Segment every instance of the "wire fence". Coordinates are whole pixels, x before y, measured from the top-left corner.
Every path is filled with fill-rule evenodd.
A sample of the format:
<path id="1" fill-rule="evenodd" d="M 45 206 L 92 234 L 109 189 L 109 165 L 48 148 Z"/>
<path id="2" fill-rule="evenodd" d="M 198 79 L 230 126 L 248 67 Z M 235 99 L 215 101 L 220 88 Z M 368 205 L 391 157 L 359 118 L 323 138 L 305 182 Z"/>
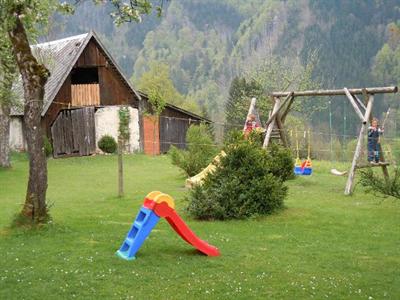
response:
<path id="1" fill-rule="evenodd" d="M 283 130 L 288 142 L 290 148 L 295 156 L 298 153 L 301 158 L 308 157 L 308 147 L 310 144 L 311 152 L 311 157 L 314 159 L 347 162 L 351 162 L 353 158 L 358 138 L 358 134 L 341 134 L 332 130 L 324 131 L 317 128 L 300 129 L 297 127 L 289 127 Z M 394 122 L 394 129 L 385 132 L 381 139 L 382 151 L 388 161 L 400 161 L 400 136 L 397 130 L 396 122 Z M 198 146 L 207 146 L 221 148 L 225 137 L 230 130 L 243 130 L 244 124 L 203 120 L 202 122 L 208 124 L 213 129 L 214 137 L 214 143 L 210 144 L 200 144 L 198 143 L 192 144 Z M 174 146 L 181 148 L 185 148 L 192 145 L 186 141 L 178 141 L 168 140 L 168 136 L 166 139 L 154 141 L 146 139 L 143 143 Z M 199 123 L 199 120 L 160 115 L 160 119 L 177 120 L 175 121 L 187 122 L 186 127 Z M 363 142 L 363 157 L 367 158 L 367 134 L 365 134 L 365 138 Z M 276 127 L 273 131 L 273 140 L 278 141 L 276 137 L 280 135 L 280 130 Z M 64 106 L 67 104 L 60 102 L 52 102 Z M 358 132 L 360 128 L 357 128 L 354 132 Z M 297 142 L 299 146 L 297 152 Z M 35 100 L 30 101 L 35 103 Z"/>
<path id="2" fill-rule="evenodd" d="M 295 156 L 297 156 L 297 151 L 300 158 L 306 158 L 308 155 L 308 148 L 310 145 L 310 155 L 312 159 L 345 162 L 351 162 L 353 158 L 358 138 L 358 134 L 342 134 L 335 132 L 324 131 L 312 128 L 306 129 L 300 129 L 297 127 L 288 127 L 283 130 L 283 133 L 286 137 L 289 147 Z M 210 144 L 195 143 L 191 144 L 186 141 L 178 141 L 168 140 L 168 136 L 161 141 L 157 141 L 154 143 L 173 145 L 179 148 L 185 148 L 192 145 L 197 146 L 207 146 L 221 148 L 223 144 L 224 139 L 231 130 L 243 130 L 244 124 L 239 124 L 224 122 L 212 122 L 204 121 L 213 129 L 214 137 L 214 143 Z M 382 152 L 387 161 L 400 161 L 400 136 L 394 136 L 386 132 L 381 137 Z M 164 118 L 188 122 L 188 126 L 198 123 L 188 119 L 182 118 L 163 116 L 159 118 Z M 272 135 L 272 141 L 280 143 L 280 129 L 274 128 Z M 363 151 L 362 155 L 367 161 L 367 131 L 363 141 Z M 151 144 L 154 141 L 144 141 Z"/>

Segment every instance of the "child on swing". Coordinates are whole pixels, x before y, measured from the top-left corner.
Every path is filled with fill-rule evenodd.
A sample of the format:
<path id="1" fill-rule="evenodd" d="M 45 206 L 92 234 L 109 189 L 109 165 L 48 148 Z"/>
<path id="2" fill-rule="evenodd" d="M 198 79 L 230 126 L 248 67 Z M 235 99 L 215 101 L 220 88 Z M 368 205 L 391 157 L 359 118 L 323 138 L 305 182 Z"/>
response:
<path id="1" fill-rule="evenodd" d="M 381 151 L 380 140 L 380 135 L 382 135 L 384 131 L 384 129 L 379 127 L 379 122 L 377 118 L 373 118 L 371 124 L 371 125 L 368 129 L 368 162 L 372 164 L 379 163 L 380 163 L 380 155 Z"/>
<path id="2" fill-rule="evenodd" d="M 244 134 L 246 138 L 250 133 L 253 130 L 260 127 L 257 123 L 256 118 L 257 117 L 253 114 L 249 114 L 246 121 L 245 125 L 245 129 Z"/>

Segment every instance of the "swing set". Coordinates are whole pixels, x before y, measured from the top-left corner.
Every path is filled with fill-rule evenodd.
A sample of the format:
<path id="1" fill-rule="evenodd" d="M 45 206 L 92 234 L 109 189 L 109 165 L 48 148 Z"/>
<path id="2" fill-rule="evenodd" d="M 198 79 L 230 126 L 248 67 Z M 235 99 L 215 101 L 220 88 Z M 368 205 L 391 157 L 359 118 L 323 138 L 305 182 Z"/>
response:
<path id="1" fill-rule="evenodd" d="M 284 126 L 285 120 L 292 107 L 296 97 L 323 96 L 346 96 L 360 120 L 360 129 L 357 144 L 350 169 L 343 175 L 348 175 L 346 184 L 344 194 L 348 195 L 352 193 L 354 188 L 354 179 L 357 170 L 363 168 L 380 167 L 386 180 L 390 179 L 387 167 L 389 163 L 385 161 L 384 157 L 382 152 L 381 159 L 382 163 L 377 165 L 360 163 L 360 159 L 363 147 L 363 143 L 368 124 L 372 119 L 372 112 L 374 101 L 374 94 L 397 93 L 398 89 L 397 86 L 391 86 L 389 87 L 359 88 L 351 89 L 346 88 L 333 90 L 314 90 L 302 91 L 280 92 L 274 92 L 270 95 L 273 100 L 273 108 L 265 125 L 266 132 L 263 144 L 263 148 L 267 148 L 271 139 L 274 130 L 277 130 L 283 145 L 287 148 L 289 145 Z M 259 117 L 256 107 L 256 98 L 252 98 L 249 110 L 249 114 L 254 114 L 260 125 Z M 308 157 L 305 164 L 303 163 L 297 166 L 301 166 L 304 164 L 303 173 L 298 175 L 304 175 L 308 163 L 311 175 L 312 167 L 310 156 L 310 142 L 309 145 Z M 364 101 L 357 97 L 362 94 Z M 300 158 L 297 157 L 297 162 L 300 162 Z M 299 172 L 303 171 L 300 167 Z"/>

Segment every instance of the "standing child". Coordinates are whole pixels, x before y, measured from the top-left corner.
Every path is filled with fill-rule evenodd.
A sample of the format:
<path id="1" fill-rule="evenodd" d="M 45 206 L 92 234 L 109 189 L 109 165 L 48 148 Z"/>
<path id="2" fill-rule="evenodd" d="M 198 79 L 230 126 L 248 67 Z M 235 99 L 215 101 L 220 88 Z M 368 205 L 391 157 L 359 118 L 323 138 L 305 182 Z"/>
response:
<path id="1" fill-rule="evenodd" d="M 371 163 L 379 163 L 380 161 L 380 156 L 381 148 L 379 139 L 380 135 L 382 135 L 384 131 L 384 129 L 379 128 L 378 121 L 377 117 L 372 119 L 371 125 L 368 129 L 368 161 Z"/>

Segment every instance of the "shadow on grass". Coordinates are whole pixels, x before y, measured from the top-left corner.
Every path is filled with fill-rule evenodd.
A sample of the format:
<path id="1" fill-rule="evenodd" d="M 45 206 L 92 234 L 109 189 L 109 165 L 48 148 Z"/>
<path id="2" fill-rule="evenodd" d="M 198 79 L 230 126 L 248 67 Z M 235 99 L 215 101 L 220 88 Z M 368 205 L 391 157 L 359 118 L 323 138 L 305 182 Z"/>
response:
<path id="1" fill-rule="evenodd" d="M 47 220 L 40 223 L 36 223 L 32 220 L 23 216 L 19 213 L 14 215 L 14 216 L 10 222 L 10 225 L 0 228 L 0 236 L 7 237 L 28 235 L 29 237 L 33 236 L 44 235 L 52 235 L 54 234 L 69 233 L 73 231 L 70 228 L 62 224 L 54 223 L 50 216 Z"/>
<path id="2" fill-rule="evenodd" d="M 161 254 L 157 254 L 160 256 L 164 256 L 165 258 L 170 257 L 176 257 L 177 261 L 180 257 L 186 257 L 190 258 L 197 257 L 201 258 L 202 257 L 208 258 L 208 256 L 199 251 L 188 244 L 183 243 L 182 241 L 183 244 L 178 247 L 172 244 L 167 247 L 161 249 L 159 248 L 158 247 L 157 251 L 163 253 Z M 155 256 L 154 255 L 153 253 L 147 249 L 147 250 L 143 251 L 139 251 L 137 254 L 137 258 L 140 259 L 147 259 Z M 191 247 L 193 248 L 185 248 L 187 247 Z"/>

